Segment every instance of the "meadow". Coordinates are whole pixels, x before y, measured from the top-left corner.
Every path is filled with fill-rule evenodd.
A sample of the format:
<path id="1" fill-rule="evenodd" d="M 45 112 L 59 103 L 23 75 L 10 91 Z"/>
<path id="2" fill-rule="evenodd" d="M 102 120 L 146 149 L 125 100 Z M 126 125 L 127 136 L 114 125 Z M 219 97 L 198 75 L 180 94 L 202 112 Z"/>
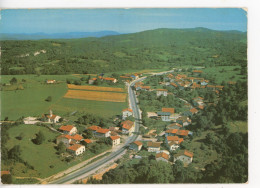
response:
<path id="1" fill-rule="evenodd" d="M 9 149 L 16 145 L 20 145 L 21 151 L 21 157 L 23 160 L 28 162 L 28 164 L 34 167 L 34 170 L 28 170 L 22 163 L 18 163 L 12 167 L 14 176 L 23 177 L 36 177 L 45 178 L 57 173 L 68 168 L 77 164 L 78 163 L 97 155 L 87 150 L 83 156 L 77 158 L 69 163 L 62 161 L 56 153 L 57 151 L 55 148 L 56 145 L 54 141 L 59 134 L 55 132 L 51 131 L 45 127 L 38 126 L 34 125 L 26 125 L 22 124 L 15 127 L 10 128 L 8 131 L 10 138 L 8 142 L 6 147 Z M 32 142 L 32 140 L 39 131 L 42 131 L 45 137 L 45 141 L 41 145 L 37 145 Z M 108 147 L 102 147 L 97 153 L 101 153 L 110 148 Z M 18 140 L 16 137 L 20 135 L 21 133 L 25 134 L 22 140 Z"/>

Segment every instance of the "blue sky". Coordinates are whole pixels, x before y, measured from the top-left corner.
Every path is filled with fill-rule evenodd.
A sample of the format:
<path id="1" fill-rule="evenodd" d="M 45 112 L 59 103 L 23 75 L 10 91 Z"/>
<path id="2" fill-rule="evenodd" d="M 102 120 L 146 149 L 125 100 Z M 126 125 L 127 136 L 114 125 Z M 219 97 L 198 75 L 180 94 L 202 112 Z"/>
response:
<path id="1" fill-rule="evenodd" d="M 217 30 L 232 30 L 247 31 L 247 14 L 244 10 L 235 8 L 217 8 L 213 9 L 207 8 L 187 9 L 189 8 L 157 9 L 155 9 L 9 9 L 1 10 L 0 33 L 36 33 L 40 32 L 47 33 L 85 32 L 90 32 L 107 30 L 116 31 L 122 33 L 130 33 L 159 28 L 185 28 L 204 27 Z"/>

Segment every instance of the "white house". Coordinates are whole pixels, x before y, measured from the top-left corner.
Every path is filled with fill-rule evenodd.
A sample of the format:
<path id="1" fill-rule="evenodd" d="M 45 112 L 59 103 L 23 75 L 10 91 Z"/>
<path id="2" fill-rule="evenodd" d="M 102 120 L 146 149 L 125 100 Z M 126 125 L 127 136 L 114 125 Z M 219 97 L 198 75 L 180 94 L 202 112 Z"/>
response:
<path id="1" fill-rule="evenodd" d="M 129 108 L 122 110 L 122 115 L 123 113 L 122 118 L 123 119 L 124 119 L 128 117 L 133 115 L 133 110 Z"/>
<path id="2" fill-rule="evenodd" d="M 157 112 L 158 118 L 161 118 L 162 121 L 171 121 L 170 118 L 171 113 L 169 112 Z"/>
<path id="3" fill-rule="evenodd" d="M 47 120 L 48 123 L 55 123 L 59 122 L 59 121 L 61 117 L 57 115 L 54 115 L 51 109 L 49 114 L 44 114 L 43 117 L 46 121 Z"/>
<path id="4" fill-rule="evenodd" d="M 110 136 L 110 138 L 112 142 L 112 147 L 113 147 L 120 144 L 120 137 L 118 136 Z"/>
<path id="5" fill-rule="evenodd" d="M 180 144 L 185 140 L 182 138 L 177 137 L 179 136 L 167 136 L 166 139 L 166 144 L 171 152 L 172 151 L 173 151 L 180 147 Z"/>
<path id="6" fill-rule="evenodd" d="M 56 80 L 46 80 L 47 85 L 48 84 L 52 84 L 56 83 Z"/>
<path id="7" fill-rule="evenodd" d="M 60 127 L 59 130 L 63 132 L 65 134 L 73 135 L 77 133 L 77 128 L 72 125 L 64 125 Z"/>
<path id="8" fill-rule="evenodd" d="M 96 130 L 95 135 L 97 137 L 102 137 L 106 138 L 110 136 L 111 131 L 109 129 L 105 129 L 101 128 L 101 129 Z"/>
<path id="9" fill-rule="evenodd" d="M 192 162 L 193 157 L 193 153 L 187 150 L 182 150 L 180 151 L 176 154 L 174 156 L 174 162 L 178 160 L 181 160 L 183 163 L 188 164 Z"/>
<path id="10" fill-rule="evenodd" d="M 121 124 L 122 128 L 122 133 L 125 134 L 132 135 L 133 131 L 134 133 L 134 126 L 135 128 L 134 124 L 135 123 L 129 120 L 125 120 L 127 121 L 123 121 Z"/>
<path id="11" fill-rule="evenodd" d="M 168 90 L 166 89 L 157 89 L 156 91 L 157 97 L 162 96 L 160 95 L 167 96 L 168 92 Z"/>
<path id="12" fill-rule="evenodd" d="M 161 143 L 157 142 L 148 142 L 147 145 L 148 152 L 155 152 L 160 151 L 160 147 Z"/>
<path id="13" fill-rule="evenodd" d="M 134 141 L 134 142 L 130 144 L 130 149 L 138 151 L 142 150 L 141 149 L 143 144 L 141 143 L 143 142 L 138 141 Z"/>
<path id="14" fill-rule="evenodd" d="M 36 123 L 40 122 L 39 119 L 38 121 L 36 117 L 29 117 L 31 116 L 24 118 L 23 120 L 24 124 L 36 124 Z"/>
<path id="15" fill-rule="evenodd" d="M 68 152 L 69 152 L 77 156 L 85 152 L 85 146 L 83 145 L 77 144 L 75 144 L 67 148 Z"/>

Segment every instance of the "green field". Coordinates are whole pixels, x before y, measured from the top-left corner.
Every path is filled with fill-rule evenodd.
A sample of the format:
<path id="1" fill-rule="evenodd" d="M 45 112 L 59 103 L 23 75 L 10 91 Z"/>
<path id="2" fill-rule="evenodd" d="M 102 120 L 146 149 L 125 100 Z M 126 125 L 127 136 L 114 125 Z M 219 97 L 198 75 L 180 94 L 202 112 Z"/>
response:
<path id="1" fill-rule="evenodd" d="M 52 141 L 60 134 L 55 133 L 44 127 L 33 125 L 20 125 L 9 129 L 8 132 L 10 136 L 10 139 L 7 145 L 8 150 L 15 145 L 20 145 L 21 149 L 21 158 L 28 163 L 33 166 L 35 170 L 25 170 L 23 164 L 17 163 L 13 166 L 13 170 L 12 172 L 14 176 L 23 177 L 37 177 L 44 178 L 52 175 L 68 168 L 80 162 L 97 155 L 88 151 L 85 152 L 84 155 L 69 163 L 61 161 L 56 153 L 58 151 L 54 148 L 56 144 Z M 45 140 L 43 144 L 39 145 L 34 144 L 31 140 L 35 138 L 35 134 L 41 130 L 45 136 Z M 15 138 L 23 132 L 25 137 L 21 140 Z M 110 147 L 104 147 L 98 152 L 101 153 L 106 150 Z M 50 168 L 51 164 L 55 167 Z M 8 167 L 1 167 L 5 169 Z"/>
<path id="2" fill-rule="evenodd" d="M 89 100 L 73 99 L 66 98 L 62 98 L 56 103 L 51 105 L 50 107 L 55 113 L 63 115 L 67 115 L 71 113 L 76 111 L 83 112 L 91 113 L 97 115 L 105 117 L 110 117 L 116 115 L 120 115 L 122 110 L 127 107 L 127 103 L 115 102 L 94 101 Z"/>
<path id="3" fill-rule="evenodd" d="M 76 99 L 71 99 L 63 98 L 67 91 L 66 78 L 77 79 L 72 75 L 43 75 L 39 76 L 31 75 L 9 75 L 5 76 L 1 76 L 2 83 L 8 83 L 13 77 L 17 78 L 19 85 L 22 85 L 24 89 L 22 90 L 5 91 L 1 91 L 1 120 L 4 120 L 6 116 L 10 120 L 16 120 L 21 117 L 34 116 L 41 116 L 41 114 L 46 113 L 51 109 L 58 115 L 63 116 L 76 111 L 91 113 L 105 117 L 109 117 L 121 114 L 121 110 L 127 107 L 127 103 L 104 102 L 100 101 L 92 101 Z M 43 82 L 47 79 L 54 79 L 61 83 L 55 84 L 46 84 Z M 46 102 L 45 99 L 49 96 L 53 97 L 51 102 Z M 22 79 L 26 79 L 26 83 L 21 83 Z M 7 87 L 12 88 L 12 85 Z"/>
<path id="4" fill-rule="evenodd" d="M 224 81 L 226 82 L 229 81 L 233 81 L 235 82 L 239 80 L 245 80 L 244 75 L 240 75 L 240 70 L 235 70 L 233 69 L 237 69 L 235 68 L 240 69 L 240 66 L 219 66 L 215 67 L 210 67 L 203 69 L 202 68 L 203 74 L 207 74 L 216 78 L 216 83 L 221 84 L 223 80 Z"/>
<path id="5" fill-rule="evenodd" d="M 236 132 L 247 133 L 248 131 L 248 123 L 244 121 L 233 121 L 235 122 L 231 122 L 230 121 L 229 126 L 231 132 Z"/>

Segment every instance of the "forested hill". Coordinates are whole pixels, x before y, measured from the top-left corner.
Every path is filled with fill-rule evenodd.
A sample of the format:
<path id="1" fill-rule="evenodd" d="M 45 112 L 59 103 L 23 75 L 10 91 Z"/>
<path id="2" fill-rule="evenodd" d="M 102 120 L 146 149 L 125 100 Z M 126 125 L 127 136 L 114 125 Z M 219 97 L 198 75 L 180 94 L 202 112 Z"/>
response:
<path id="1" fill-rule="evenodd" d="M 41 74 L 52 74 L 85 73 L 110 72 L 124 69 L 135 70 L 169 67 L 188 65 L 209 66 L 228 65 L 237 65 L 246 66 L 247 58 L 247 33 L 235 31 L 216 31 L 203 28 L 195 28 L 193 29 L 160 29 L 145 31 L 137 33 L 103 37 L 99 38 L 61 39 L 60 40 L 48 39 L 33 41 L 26 40 L 20 41 L 2 41 L 2 74 L 30 74 L 38 72 Z"/>

